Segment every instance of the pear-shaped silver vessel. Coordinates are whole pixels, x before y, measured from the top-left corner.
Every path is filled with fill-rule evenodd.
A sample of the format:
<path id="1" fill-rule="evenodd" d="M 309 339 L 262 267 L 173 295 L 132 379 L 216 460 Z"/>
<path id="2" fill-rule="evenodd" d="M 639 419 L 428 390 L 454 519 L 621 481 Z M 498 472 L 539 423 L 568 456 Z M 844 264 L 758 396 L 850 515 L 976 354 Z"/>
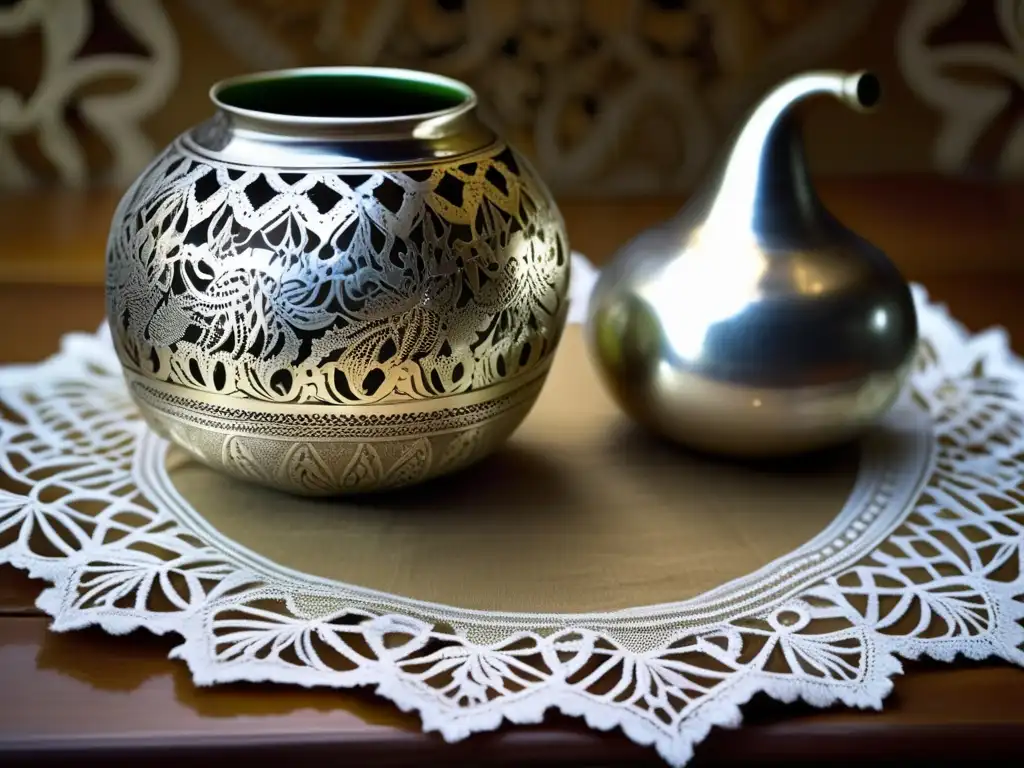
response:
<path id="1" fill-rule="evenodd" d="M 677 217 L 628 243 L 601 273 L 590 302 L 587 333 L 595 361 L 618 403 L 637 421 L 673 440 L 703 450 L 735 456 L 771 456 L 808 451 L 850 439 L 874 423 L 892 406 L 907 376 L 916 348 L 918 329 L 913 300 L 907 282 L 885 254 L 843 226 L 824 207 L 812 186 L 791 107 L 808 96 L 828 93 L 861 112 L 873 108 L 881 95 L 878 80 L 870 73 L 820 72 L 803 73 L 782 83 L 761 100 L 731 142 L 719 169 Z"/>

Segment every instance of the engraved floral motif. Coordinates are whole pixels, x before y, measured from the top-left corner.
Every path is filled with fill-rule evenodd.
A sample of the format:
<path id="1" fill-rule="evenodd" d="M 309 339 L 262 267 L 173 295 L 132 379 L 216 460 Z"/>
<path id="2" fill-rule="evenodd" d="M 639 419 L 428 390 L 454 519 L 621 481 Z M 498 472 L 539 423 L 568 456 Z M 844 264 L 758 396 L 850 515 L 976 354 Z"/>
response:
<path id="1" fill-rule="evenodd" d="M 140 412 L 157 433 L 172 440 L 200 461 L 247 481 L 310 495 L 333 495 L 400 487 L 460 469 L 483 457 L 516 427 L 539 394 L 547 369 L 503 393 L 496 393 L 482 402 L 466 403 L 459 396 L 447 398 L 443 406 L 425 410 L 367 413 L 362 407 L 340 406 L 308 407 L 271 411 L 233 398 L 227 401 L 248 407 L 231 408 L 156 389 L 149 383 L 136 382 L 133 387 Z"/>
<path id="2" fill-rule="evenodd" d="M 384 471 L 380 457 L 375 448 L 370 444 L 362 443 L 357 448 L 354 455 L 345 469 L 342 478 L 342 486 L 347 489 L 359 489 L 365 487 L 377 487 L 384 475 Z"/>
<path id="3" fill-rule="evenodd" d="M 508 380 L 545 362 L 557 345 L 566 310 L 568 255 L 555 206 L 521 159 L 503 145 L 452 166 L 390 171 L 292 173 L 234 167 L 194 157 L 176 143 L 157 160 L 121 203 L 108 248 L 108 308 L 120 356 L 127 367 L 150 377 L 201 392 L 288 403 L 363 404 L 465 393 Z"/>

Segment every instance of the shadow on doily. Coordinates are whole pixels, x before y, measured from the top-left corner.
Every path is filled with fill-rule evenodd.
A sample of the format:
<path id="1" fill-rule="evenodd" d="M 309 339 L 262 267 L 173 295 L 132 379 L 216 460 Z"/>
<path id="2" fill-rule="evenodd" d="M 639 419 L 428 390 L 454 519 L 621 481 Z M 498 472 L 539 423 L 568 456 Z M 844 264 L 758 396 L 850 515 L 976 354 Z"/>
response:
<path id="1" fill-rule="evenodd" d="M 433 515 L 471 516 L 477 520 L 483 515 L 502 515 L 513 510 L 517 518 L 538 514 L 551 515 L 552 498 L 571 501 L 573 487 L 558 464 L 538 451 L 510 443 L 478 462 L 455 473 L 434 478 L 418 485 L 358 497 L 359 507 L 385 509 L 415 516 L 428 511 Z M 558 504 L 557 512 L 568 515 L 579 508 L 577 504 Z M 318 500 L 327 505 L 336 504 L 338 500 Z"/>
<path id="2" fill-rule="evenodd" d="M 573 613 L 613 610 L 681 601 L 754 571 L 799 547 L 827 526 L 842 508 L 856 479 L 857 451 L 852 448 L 784 466 L 753 469 L 735 463 L 696 457 L 653 441 L 629 425 L 612 423 L 607 426 L 569 424 L 564 435 L 535 429 L 470 468 L 410 488 L 340 499 L 299 498 L 228 478 L 193 462 L 180 464 L 169 474 L 185 500 L 220 536 L 271 563 L 320 578 L 431 603 L 491 611 Z"/>
<path id="3" fill-rule="evenodd" d="M 754 473 L 779 475 L 794 479 L 812 476 L 825 472 L 855 472 L 862 449 L 862 442 L 856 439 L 825 449 L 782 458 L 744 459 L 728 458 L 698 451 L 678 445 L 627 420 L 621 420 L 610 430 L 608 438 L 612 450 L 620 453 L 624 456 L 643 456 L 642 460 L 631 462 L 639 468 L 650 466 L 656 467 L 683 461 L 711 470 L 725 468 L 740 469 Z"/>

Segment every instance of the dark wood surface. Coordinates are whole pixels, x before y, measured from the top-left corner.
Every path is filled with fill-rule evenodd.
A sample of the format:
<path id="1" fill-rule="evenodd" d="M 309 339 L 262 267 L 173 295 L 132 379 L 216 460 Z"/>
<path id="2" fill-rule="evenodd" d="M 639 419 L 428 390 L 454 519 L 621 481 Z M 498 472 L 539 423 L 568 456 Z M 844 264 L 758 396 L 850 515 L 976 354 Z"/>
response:
<path id="1" fill-rule="evenodd" d="M 842 221 L 886 251 L 910 275 L 954 274 L 965 270 L 1024 272 L 1021 246 L 1024 242 L 1024 184 L 994 185 L 942 178 L 912 177 L 824 179 L 818 184 L 823 200 Z M 0 252 L 0 283 L 102 285 L 103 253 L 111 215 L 118 199 L 117 191 L 84 194 L 43 192 L 0 196 L 0 230 L 4 237 Z M 569 200 L 560 202 L 573 247 L 600 264 L 627 238 L 675 213 L 683 201 L 677 197 L 592 201 Z"/>
<path id="2" fill-rule="evenodd" d="M 501 764 L 635 764 L 656 760 L 652 751 L 633 745 L 618 733 L 598 734 L 569 719 L 553 716 L 541 726 L 503 729 L 453 746 L 419 730 L 417 720 L 365 692 L 310 691 L 282 686 L 234 685 L 195 689 L 183 665 L 165 658 L 175 640 L 143 634 L 117 639 L 94 629 L 60 636 L 46 631 L 47 621 L 33 606 L 41 585 L 9 567 L 0 567 L 0 765 L 74 758 L 77 764 L 211 764 L 228 759 L 328 760 L 346 765 Z M 697 751 L 696 764 L 895 762 L 957 763 L 999 759 L 1017 765 L 1024 754 L 1024 672 L 997 663 L 945 665 L 910 663 L 882 712 L 823 711 L 757 699 L 746 709 L 746 726 L 736 731 L 715 731 Z M 887 227 L 886 211 L 922 209 L 925 193 L 910 203 L 897 197 L 906 190 L 865 183 L 858 196 L 847 190 L 847 206 L 876 229 L 862 233 L 887 245 L 894 258 L 974 331 L 992 325 L 1005 325 L 1015 340 L 1024 340 L 1024 274 L 1010 256 L 1024 260 L 1024 229 L 1016 230 L 1007 201 L 1022 198 L 1013 188 L 989 197 L 984 205 L 966 191 L 931 192 L 933 201 L 952 195 L 930 219 L 918 210 L 919 234 L 903 220 Z M 66 330 L 95 330 L 103 316 L 102 290 L 96 270 L 106 225 L 90 220 L 78 230 L 54 227 L 52 241 L 64 260 L 81 268 L 75 279 L 61 279 L 41 267 L 21 268 L 23 280 L 0 284 L 0 363 L 29 362 L 51 353 Z M 628 236 L 675 209 L 678 200 L 568 205 L 567 219 L 573 244 L 601 260 Z M 22 216 L 48 220 L 68 202 L 40 200 Z M 22 238 L 22 252 L 46 261 L 45 234 Z M 0 262 L 14 263 L 19 243 L 7 237 Z M 89 203 L 71 203 L 79 210 L 90 210 Z M 940 254 L 931 265 L 927 254 Z"/>

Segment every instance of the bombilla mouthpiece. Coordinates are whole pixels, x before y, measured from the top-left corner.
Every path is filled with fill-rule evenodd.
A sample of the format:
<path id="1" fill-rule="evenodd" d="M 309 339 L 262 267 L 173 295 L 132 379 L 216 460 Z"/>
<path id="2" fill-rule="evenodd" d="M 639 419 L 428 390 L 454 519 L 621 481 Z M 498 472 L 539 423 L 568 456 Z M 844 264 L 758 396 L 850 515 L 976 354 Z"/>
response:
<path id="1" fill-rule="evenodd" d="M 860 112 L 869 112 L 875 110 L 881 99 L 881 85 L 879 79 L 873 73 L 866 71 L 861 71 L 843 77 L 840 95 L 841 99 L 854 109 Z"/>
<path id="2" fill-rule="evenodd" d="M 799 210 L 805 218 L 817 203 L 802 151 L 799 135 L 794 130 L 789 117 L 796 104 L 814 95 L 830 95 L 859 112 L 870 112 L 880 101 L 881 87 L 878 77 L 868 71 L 850 72 L 827 70 L 798 74 L 779 84 L 756 105 L 733 141 L 723 166 L 710 182 L 712 203 L 705 219 L 705 230 L 724 232 L 729 239 L 735 239 L 737 231 L 766 230 L 766 222 Z"/>

